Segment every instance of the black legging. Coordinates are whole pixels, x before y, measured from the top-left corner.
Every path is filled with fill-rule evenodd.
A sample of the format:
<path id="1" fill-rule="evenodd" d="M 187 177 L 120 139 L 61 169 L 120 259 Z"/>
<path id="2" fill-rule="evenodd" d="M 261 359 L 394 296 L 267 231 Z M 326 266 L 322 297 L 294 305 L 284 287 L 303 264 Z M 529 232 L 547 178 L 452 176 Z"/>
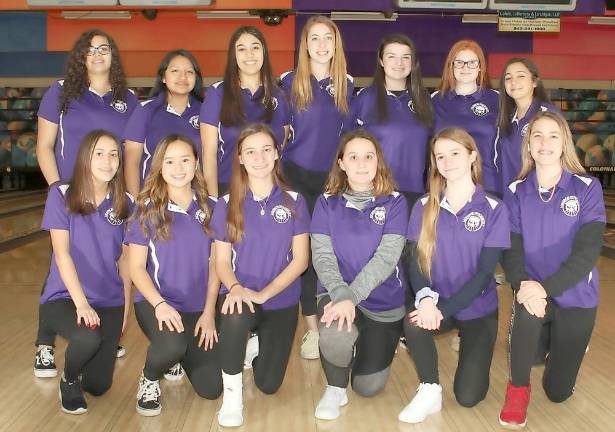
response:
<path id="1" fill-rule="evenodd" d="M 253 362 L 254 381 L 256 385 L 263 393 L 272 394 L 276 392 L 283 382 L 293 343 L 298 317 L 298 304 L 288 308 L 273 310 L 265 310 L 259 305 L 254 304 L 255 312 L 251 312 L 244 303 L 241 314 L 221 314 L 221 309 L 225 296 L 220 296 L 217 307 L 220 323 L 220 330 L 218 351 L 223 372 L 234 375 L 243 371 L 244 360 L 248 335 L 250 331 L 254 331 L 258 334 L 259 342 L 259 353 Z"/>
<path id="2" fill-rule="evenodd" d="M 550 324 L 550 342 L 549 351 L 543 376 L 543 388 L 548 398 L 554 402 L 562 402 L 572 395 L 578 372 L 591 336 L 595 321 L 596 313 L 596 308 L 561 308 L 549 299 L 546 316 L 542 319 L 529 314 L 524 306 L 514 300 L 511 322 L 510 347 L 510 363 L 512 384 L 516 386 L 528 386 L 531 368 L 535 357 L 542 329 L 545 324 Z"/>
<path id="3" fill-rule="evenodd" d="M 103 395 L 111 386 L 116 358 L 117 346 L 120 338 L 123 320 L 124 307 L 94 307 L 100 319 L 101 326 L 93 330 L 86 327 L 83 323 L 78 327 L 75 306 L 71 299 L 64 299 L 45 302 L 39 306 L 39 334 L 58 334 L 69 341 L 65 353 L 65 360 L 64 373 L 66 381 L 73 381 L 82 375 L 82 389 L 95 396 Z M 37 340 L 36 345 L 48 344 L 48 340 Z"/>
<path id="4" fill-rule="evenodd" d="M 301 194 L 306 201 L 311 216 L 318 198 L 323 193 L 324 185 L 327 179 L 328 173 L 324 172 L 306 170 L 289 160 L 283 161 L 283 170 L 285 178 L 289 181 L 293 189 Z M 302 276 L 302 289 L 300 298 L 302 315 L 309 316 L 316 314 L 316 298 L 317 276 L 312 264 L 311 253 L 308 267 Z"/>
<path id="5" fill-rule="evenodd" d="M 198 345 L 199 337 L 194 337 L 194 330 L 201 313 L 197 312 L 192 313 L 180 312 L 184 329 L 182 333 L 172 332 L 164 325 L 160 332 L 153 308 L 147 301 L 135 302 L 135 313 L 140 327 L 150 341 L 143 373 L 146 378 L 153 381 L 161 379 L 165 372 L 176 363 L 181 363 L 196 393 L 201 397 L 208 399 L 217 399 L 222 391 L 222 382 L 219 363 L 216 352 L 218 346 L 214 345 L 214 350 L 205 351 Z"/>
<path id="6" fill-rule="evenodd" d="M 484 317 L 470 320 L 458 320 L 452 317 L 446 319 L 441 322 L 440 329 L 436 331 L 430 331 L 411 324 L 408 319 L 404 319 L 404 332 L 406 337 L 408 350 L 415 363 L 420 383 L 439 383 L 438 364 L 438 356 L 434 340 L 435 335 L 448 332 L 455 328 L 459 329 L 460 345 L 458 364 L 454 380 L 454 393 L 459 404 L 465 407 L 471 407 L 477 404 L 485 398 L 489 387 L 489 375 L 492 358 L 497 335 L 498 321 L 497 311 Z M 415 309 L 411 308 L 409 312 Z"/>
<path id="7" fill-rule="evenodd" d="M 367 317 L 360 309 L 356 308 L 356 316 L 350 333 L 345 326 L 340 332 L 337 328 L 338 324 L 336 319 L 328 329 L 323 323 L 319 323 L 321 363 L 329 385 L 346 388 L 351 374 L 353 390 L 364 397 L 370 397 L 383 390 L 389 375 L 391 365 L 402 329 L 402 320 L 391 322 L 378 322 Z M 329 295 L 320 298 L 318 302 L 318 314 L 319 318 L 323 315 L 325 305 L 331 302 Z"/>

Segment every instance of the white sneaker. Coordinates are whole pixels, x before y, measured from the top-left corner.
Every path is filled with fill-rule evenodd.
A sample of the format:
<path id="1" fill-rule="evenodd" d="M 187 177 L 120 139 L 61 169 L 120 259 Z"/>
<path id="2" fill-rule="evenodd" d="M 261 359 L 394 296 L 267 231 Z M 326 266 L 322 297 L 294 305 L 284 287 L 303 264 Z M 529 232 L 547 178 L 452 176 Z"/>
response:
<path id="1" fill-rule="evenodd" d="M 300 350 L 300 354 L 302 358 L 310 360 L 317 359 L 320 357 L 319 348 L 319 335 L 318 331 L 308 330 L 305 334 L 302 339 L 302 344 Z"/>
<path id="2" fill-rule="evenodd" d="M 421 383 L 416 394 L 412 400 L 401 412 L 398 417 L 400 421 L 408 423 L 418 423 L 423 421 L 429 415 L 441 411 L 442 407 L 442 389 L 440 385 L 435 383 L 429 384 L 425 383 Z"/>
<path id="3" fill-rule="evenodd" d="M 219 425 L 225 427 L 237 427 L 242 425 L 243 421 L 243 416 L 242 412 L 243 408 L 242 397 L 242 373 L 231 375 L 222 372 L 223 384 L 224 388 L 222 405 L 217 417 Z"/>
<path id="4" fill-rule="evenodd" d="M 343 388 L 327 385 L 323 394 L 315 410 L 315 416 L 317 419 L 328 420 L 332 420 L 337 419 L 340 415 L 340 407 L 345 406 L 348 402 L 347 393 L 345 388 Z"/>
<path id="5" fill-rule="evenodd" d="M 180 363 L 177 363 L 169 369 L 164 373 L 164 378 L 169 381 L 178 381 L 182 379 L 184 377 L 185 373 L 183 368 Z"/>
<path id="6" fill-rule="evenodd" d="M 460 336 L 457 334 L 456 334 L 451 338 L 450 343 L 451 349 L 456 352 L 459 352 L 460 348 Z"/>
<path id="7" fill-rule="evenodd" d="M 259 352 L 259 342 L 258 335 L 255 334 L 250 336 L 247 342 L 246 347 L 246 352 L 244 360 L 244 369 L 251 369 L 252 367 L 253 360 L 258 356 Z"/>
<path id="8" fill-rule="evenodd" d="M 147 417 L 158 416 L 161 412 L 160 394 L 161 396 L 159 381 L 150 381 L 142 374 L 139 381 L 139 385 L 136 397 L 137 398 L 136 409 L 139 414 Z"/>

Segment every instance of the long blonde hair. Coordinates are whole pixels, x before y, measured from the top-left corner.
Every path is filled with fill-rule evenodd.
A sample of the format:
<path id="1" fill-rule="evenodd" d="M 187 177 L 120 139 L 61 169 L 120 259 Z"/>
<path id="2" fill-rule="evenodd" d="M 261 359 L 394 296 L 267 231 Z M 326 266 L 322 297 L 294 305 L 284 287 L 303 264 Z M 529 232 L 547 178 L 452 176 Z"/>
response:
<path id="1" fill-rule="evenodd" d="M 196 170 L 191 185 L 199 205 L 205 216 L 203 224 L 204 233 L 210 233 L 209 224 L 212 213 L 208 205 L 208 194 L 198 158 L 195 144 L 190 138 L 177 134 L 172 134 L 163 138 L 157 146 L 152 159 L 151 169 L 144 182 L 143 190 L 138 194 L 136 201 L 137 211 L 134 215 L 139 221 L 141 227 L 146 236 L 159 240 L 167 240 L 171 239 L 170 226 L 172 222 L 172 217 L 167 208 L 169 202 L 168 187 L 162 175 L 162 168 L 164 156 L 169 145 L 177 141 L 183 142 L 189 145 L 193 152 L 196 162 Z"/>
<path id="2" fill-rule="evenodd" d="M 420 270 L 425 276 L 431 280 L 432 259 L 436 248 L 437 232 L 436 228 L 440 210 L 440 201 L 446 187 L 446 179 L 442 176 L 438 170 L 435 157 L 435 145 L 438 140 L 446 138 L 454 141 L 462 145 L 469 153 L 475 152 L 477 158 L 472 162 L 471 169 L 471 176 L 473 183 L 477 185 L 481 183 L 481 158 L 475 142 L 471 135 L 463 129 L 455 127 L 443 129 L 432 138 L 430 145 L 430 170 L 428 182 L 428 188 L 429 192 L 427 202 L 424 207 L 420 233 L 417 244 L 418 264 Z"/>
<path id="3" fill-rule="evenodd" d="M 343 193 L 350 188 L 346 172 L 341 169 L 338 162 L 343 159 L 347 144 L 351 141 L 358 138 L 369 140 L 374 145 L 377 161 L 376 175 L 373 181 L 373 186 L 374 196 L 382 196 L 391 194 L 395 188 L 395 184 L 392 173 L 385 160 L 382 149 L 376 138 L 364 129 L 358 129 L 342 136 L 336 154 L 333 164 L 324 188 L 325 192 L 329 194 L 336 195 Z"/>
<path id="4" fill-rule="evenodd" d="M 300 37 L 300 43 L 298 51 L 298 58 L 297 67 L 293 81 L 291 91 L 291 100 L 298 111 L 306 110 L 311 105 L 313 96 L 311 77 L 310 59 L 307 45 L 308 33 L 312 26 L 319 23 L 325 25 L 333 32 L 335 37 L 334 46 L 335 51 L 330 63 L 329 73 L 335 90 L 334 98 L 337 109 L 343 113 L 347 113 L 349 109 L 347 99 L 348 88 L 347 83 L 347 67 L 341 34 L 336 24 L 329 18 L 319 15 L 310 18 L 303 27 Z"/>

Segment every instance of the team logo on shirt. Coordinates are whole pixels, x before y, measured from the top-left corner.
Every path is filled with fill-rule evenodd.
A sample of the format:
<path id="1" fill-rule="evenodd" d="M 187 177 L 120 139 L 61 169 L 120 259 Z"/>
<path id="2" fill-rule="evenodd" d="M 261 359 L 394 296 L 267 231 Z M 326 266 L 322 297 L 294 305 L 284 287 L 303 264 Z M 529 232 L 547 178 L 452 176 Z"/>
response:
<path id="1" fill-rule="evenodd" d="M 273 218 L 276 222 L 281 224 L 286 223 L 290 220 L 291 215 L 291 211 L 286 207 L 281 205 L 278 205 L 272 208 L 271 214 Z"/>
<path id="2" fill-rule="evenodd" d="M 477 212 L 471 212 L 463 218 L 463 222 L 466 229 L 471 232 L 475 232 L 479 230 L 484 227 L 485 223 L 485 218 L 481 213 Z"/>
<path id="3" fill-rule="evenodd" d="M 189 120 L 190 125 L 195 129 L 199 129 L 200 128 L 199 123 L 199 115 L 193 115 Z"/>
<path id="4" fill-rule="evenodd" d="M 489 109 L 485 104 L 481 102 L 478 102 L 473 104 L 470 108 L 475 115 L 481 117 L 486 115 L 489 113 Z"/>
<path id="5" fill-rule="evenodd" d="M 415 113 L 416 112 L 414 106 L 413 101 L 411 98 L 408 103 L 408 107 L 411 111 L 411 112 Z"/>
<path id="6" fill-rule="evenodd" d="M 335 88 L 333 84 L 331 83 L 327 85 L 325 89 L 328 93 L 330 96 L 334 97 L 335 95 Z"/>
<path id="7" fill-rule="evenodd" d="M 111 104 L 112 108 L 116 110 L 117 112 L 121 113 L 125 113 L 127 110 L 127 103 L 121 100 L 114 100 Z"/>
<path id="8" fill-rule="evenodd" d="M 386 208 L 381 206 L 373 209 L 371 213 L 370 212 L 370 217 L 373 222 L 379 225 L 384 225 L 386 218 Z"/>
<path id="9" fill-rule="evenodd" d="M 116 226 L 117 226 L 121 225 L 124 221 L 124 219 L 118 218 L 113 208 L 109 208 L 105 213 L 105 217 L 110 224 Z"/>
<path id="10" fill-rule="evenodd" d="M 577 216 L 580 210 L 580 206 L 579 199 L 575 196 L 568 196 L 563 198 L 561 202 L 560 207 L 564 214 L 570 217 L 574 217 Z"/>
<path id="11" fill-rule="evenodd" d="M 277 109 L 279 102 L 278 104 L 278 99 L 276 97 L 272 97 L 272 103 L 273 109 L 274 111 Z M 263 98 L 263 104 L 265 104 L 265 100 Z"/>
<path id="12" fill-rule="evenodd" d="M 529 128 L 529 122 L 528 124 L 524 125 L 522 129 L 521 130 L 521 137 L 524 137 L 526 135 Z"/>
<path id="13" fill-rule="evenodd" d="M 206 217 L 206 213 L 201 209 L 200 209 L 198 210 L 197 210 L 194 216 L 197 221 L 202 225 L 203 225 Z"/>

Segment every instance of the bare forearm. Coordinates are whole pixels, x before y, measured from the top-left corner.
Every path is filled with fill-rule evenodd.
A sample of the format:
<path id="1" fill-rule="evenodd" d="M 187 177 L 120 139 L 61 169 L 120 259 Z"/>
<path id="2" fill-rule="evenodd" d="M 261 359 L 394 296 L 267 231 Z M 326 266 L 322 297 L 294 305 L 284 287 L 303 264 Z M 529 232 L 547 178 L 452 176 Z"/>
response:
<path id="1" fill-rule="evenodd" d="M 50 185 L 60 180 L 60 178 L 55 158 L 55 154 L 52 148 L 40 145 L 37 145 L 37 159 L 41 170 L 49 186 Z"/>
<path id="2" fill-rule="evenodd" d="M 308 264 L 307 259 L 301 258 L 293 258 L 286 268 L 265 287 L 260 293 L 267 299 L 270 299 L 284 290 L 306 270 Z"/>
<path id="3" fill-rule="evenodd" d="M 72 257 L 68 254 L 55 254 L 56 263 L 62 280 L 64 283 L 76 307 L 77 307 L 89 304 L 80 283 L 78 276 Z"/>

